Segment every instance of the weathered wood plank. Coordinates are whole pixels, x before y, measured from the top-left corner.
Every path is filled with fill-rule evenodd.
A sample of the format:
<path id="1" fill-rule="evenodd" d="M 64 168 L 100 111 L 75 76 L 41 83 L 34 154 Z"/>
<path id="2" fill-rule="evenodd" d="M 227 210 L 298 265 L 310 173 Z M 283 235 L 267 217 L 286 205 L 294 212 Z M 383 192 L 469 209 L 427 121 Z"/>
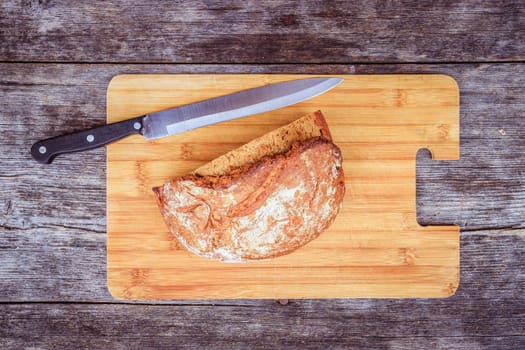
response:
<path id="1" fill-rule="evenodd" d="M 525 4 L 521 1 L 491 1 L 473 0 L 451 1 L 365 1 L 361 2 L 343 1 L 234 1 L 227 4 L 220 0 L 186 2 L 156 1 L 114 1 L 110 2 L 11 0 L 3 0 L 0 6 L 0 61 L 94 62 L 244 63 L 269 63 L 426 62 L 467 62 L 516 61 L 525 59 L 525 42 L 522 38 L 525 27 Z"/>
<path id="2" fill-rule="evenodd" d="M 522 242 L 525 212 L 524 200 L 525 188 L 523 177 L 525 162 L 523 157 L 525 129 L 524 125 L 525 95 L 522 81 L 525 71 L 525 64 L 470 65 L 316 66 L 239 66 L 95 65 L 1 64 L 0 95 L 3 102 L 0 106 L 0 127 L 3 133 L 0 156 L 0 294 L 0 301 L 112 301 L 106 289 L 105 262 L 105 151 L 101 149 L 59 158 L 50 166 L 41 165 L 31 160 L 29 147 L 37 139 L 96 125 L 105 121 L 105 89 L 112 76 L 124 73 L 258 72 L 309 73 L 375 73 L 426 72 L 450 74 L 457 79 L 461 90 L 461 160 L 457 162 L 431 161 L 421 156 L 418 168 L 418 197 L 420 221 L 429 224 L 460 224 L 463 231 L 462 250 L 462 273 L 472 273 L 472 280 L 482 281 L 487 271 L 477 268 L 478 262 L 465 265 L 470 256 L 492 259 L 483 253 L 487 246 L 474 244 L 471 252 L 463 249 L 478 233 L 496 239 L 503 234 L 512 236 L 514 240 L 498 248 L 497 254 L 507 256 L 507 250 Z M 517 267 L 507 271 L 509 278 L 520 273 Z M 489 290 L 487 296 L 498 298 L 498 290 Z M 460 286 L 465 282 L 462 274 Z"/>
<path id="3" fill-rule="evenodd" d="M 462 270 L 460 287 L 455 296 L 447 299 L 412 299 L 408 300 L 372 299 L 294 300 L 285 305 L 266 300 L 217 301 L 207 306 L 198 301 L 183 305 L 64 304 L 58 303 L 10 304 L 0 305 L 0 344 L 5 348 L 19 348 L 30 346 L 37 348 L 116 348 L 260 348 L 317 348 L 321 347 L 344 348 L 409 349 L 427 347 L 439 349 L 521 349 L 525 344 L 525 308 L 522 292 L 525 287 L 525 252 L 522 248 L 525 236 L 522 229 L 520 235 L 503 235 L 499 232 L 484 232 L 480 234 L 467 234 L 462 237 Z"/>

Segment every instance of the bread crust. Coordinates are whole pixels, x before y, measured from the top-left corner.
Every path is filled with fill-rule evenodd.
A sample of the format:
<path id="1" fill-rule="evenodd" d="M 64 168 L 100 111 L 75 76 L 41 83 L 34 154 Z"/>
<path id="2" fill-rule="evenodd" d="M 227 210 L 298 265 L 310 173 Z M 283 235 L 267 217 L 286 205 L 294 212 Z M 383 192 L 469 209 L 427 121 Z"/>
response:
<path id="1" fill-rule="evenodd" d="M 223 175 L 210 175 L 204 176 L 192 174 L 177 178 L 154 190 L 162 215 L 170 230 L 188 250 L 200 256 L 225 262 L 239 262 L 266 259 L 290 253 L 314 239 L 332 223 L 340 210 L 345 190 L 341 151 L 326 135 L 294 142 L 287 152 L 265 156 L 256 162 L 236 168 Z"/>
<path id="2" fill-rule="evenodd" d="M 255 163 L 265 156 L 270 156 L 284 153 L 289 150 L 295 142 L 317 137 L 321 137 L 328 140 L 332 140 L 328 126 L 321 111 L 315 111 L 314 113 L 307 115 L 257 138 L 205 164 L 193 171 L 193 174 L 204 176 L 211 175 L 225 175 L 238 168 L 246 165 Z"/>

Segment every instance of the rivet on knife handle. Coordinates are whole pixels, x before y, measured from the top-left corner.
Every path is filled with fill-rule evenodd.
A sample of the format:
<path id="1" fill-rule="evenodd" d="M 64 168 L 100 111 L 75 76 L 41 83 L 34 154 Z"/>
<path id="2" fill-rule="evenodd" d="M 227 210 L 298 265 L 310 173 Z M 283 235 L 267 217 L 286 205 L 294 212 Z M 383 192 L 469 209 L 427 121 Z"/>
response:
<path id="1" fill-rule="evenodd" d="M 42 140 L 35 143 L 31 148 L 31 153 L 34 159 L 41 163 L 51 163 L 56 156 L 60 154 L 87 150 L 103 146 L 109 143 L 133 134 L 141 133 L 143 126 L 143 117 L 139 117 L 94 128 L 74 133 Z"/>

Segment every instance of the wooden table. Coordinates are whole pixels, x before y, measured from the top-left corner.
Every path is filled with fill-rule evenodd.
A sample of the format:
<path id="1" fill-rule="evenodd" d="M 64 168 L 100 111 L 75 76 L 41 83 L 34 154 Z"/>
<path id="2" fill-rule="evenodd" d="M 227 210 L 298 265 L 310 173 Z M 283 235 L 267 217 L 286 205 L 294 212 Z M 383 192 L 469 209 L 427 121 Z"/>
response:
<path id="1" fill-rule="evenodd" d="M 525 87 L 525 2 L 511 1 L 378 2 L 312 1 L 295 3 L 284 1 L 187 2 L 148 1 L 80 2 L 3 0 L 0 5 L 0 196 L 0 345 L 1 349 L 38 348 L 134 348 L 369 348 L 516 349 L 525 348 Z M 461 270 L 459 290 L 452 298 L 440 299 L 234 300 L 123 303 L 112 298 L 106 288 L 105 149 L 59 158 L 51 167 L 38 164 L 30 158 L 29 147 L 37 139 L 105 123 L 106 86 L 113 76 L 125 73 L 307 73 L 322 74 L 447 73 L 458 81 L 461 93 L 461 161 L 433 161 L 425 150 L 418 153 L 417 180 L 418 220 L 425 224 L 456 224 L 461 226 Z"/>

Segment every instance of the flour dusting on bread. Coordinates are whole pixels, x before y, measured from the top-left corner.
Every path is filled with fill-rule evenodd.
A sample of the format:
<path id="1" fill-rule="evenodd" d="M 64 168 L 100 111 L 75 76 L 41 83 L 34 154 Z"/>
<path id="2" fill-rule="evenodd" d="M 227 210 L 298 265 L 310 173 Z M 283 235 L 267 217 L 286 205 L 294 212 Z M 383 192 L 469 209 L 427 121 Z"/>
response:
<path id="1" fill-rule="evenodd" d="M 191 174 L 177 178 L 154 190 L 163 216 L 170 230 L 186 249 L 202 257 L 228 262 L 239 262 L 266 259 L 290 253 L 314 239 L 331 224 L 340 210 L 345 190 L 341 151 L 332 141 L 328 128 L 321 113 L 317 111 L 313 117 L 309 116 L 261 137 L 240 148 L 245 151 L 239 153 L 238 149 L 209 163 Z M 282 144 L 266 147 L 260 146 L 279 139 L 283 140 Z M 235 160 L 242 158 L 245 165 L 230 161 L 233 153 Z M 258 150 L 258 158 L 253 156 L 254 150 Z M 294 132 L 294 137 L 286 137 Z M 250 155 L 244 155 L 249 149 Z"/>

